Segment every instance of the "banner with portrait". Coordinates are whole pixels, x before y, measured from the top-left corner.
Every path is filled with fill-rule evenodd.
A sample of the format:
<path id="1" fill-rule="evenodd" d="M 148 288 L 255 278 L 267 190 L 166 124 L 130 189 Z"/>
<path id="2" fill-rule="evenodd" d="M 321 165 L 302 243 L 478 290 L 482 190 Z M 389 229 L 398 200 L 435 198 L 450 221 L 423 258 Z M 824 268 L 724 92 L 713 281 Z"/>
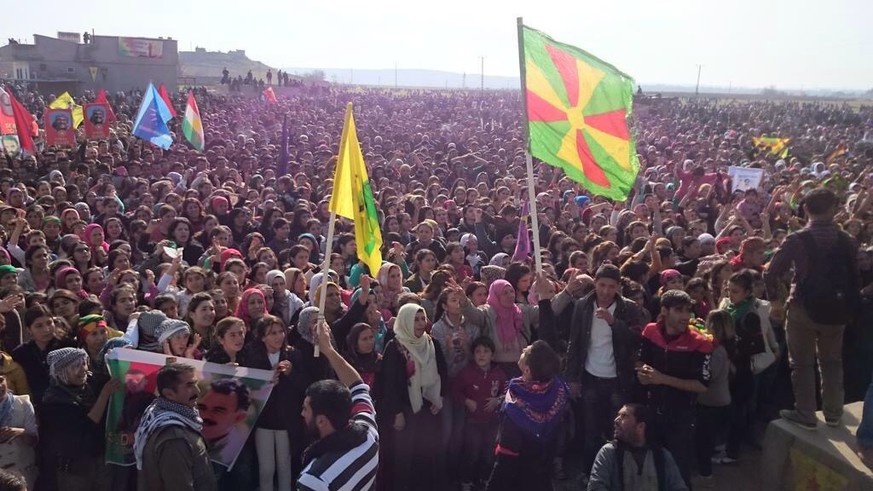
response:
<path id="1" fill-rule="evenodd" d="M 109 136 L 109 127 L 107 119 L 107 115 L 109 112 L 109 106 L 105 103 L 96 102 L 90 103 L 84 105 L 84 128 L 87 139 L 107 139 Z"/>
<path id="2" fill-rule="evenodd" d="M 73 118 L 71 109 L 62 108 L 54 109 L 50 108 L 46 108 L 44 112 L 45 132 L 46 145 L 50 146 L 67 147 L 74 147 L 76 143 L 76 130 L 73 124 Z"/>
<path id="3" fill-rule="evenodd" d="M 202 431 L 212 461 L 231 468 L 239 455 L 269 397 L 273 387 L 273 371 L 224 365 L 184 358 L 172 358 L 177 362 L 194 367 L 200 393 L 196 406 L 204 423 Z M 105 357 L 111 376 L 121 380 L 123 389 L 112 394 L 107 411 L 105 462 L 125 466 L 135 465 L 134 448 L 134 436 L 144 411 L 157 396 L 157 371 L 169 361 L 167 355 L 131 349 L 114 349 Z"/>
<path id="4" fill-rule="evenodd" d="M 731 192 L 738 191 L 745 191 L 751 189 L 756 189 L 760 186 L 763 179 L 764 172 L 763 169 L 742 167 L 730 166 L 728 169 L 728 174 L 731 180 Z"/>
<path id="5" fill-rule="evenodd" d="M 130 57 L 161 58 L 163 53 L 163 41 L 159 40 L 128 37 L 118 37 L 118 51 L 120 55 Z"/>

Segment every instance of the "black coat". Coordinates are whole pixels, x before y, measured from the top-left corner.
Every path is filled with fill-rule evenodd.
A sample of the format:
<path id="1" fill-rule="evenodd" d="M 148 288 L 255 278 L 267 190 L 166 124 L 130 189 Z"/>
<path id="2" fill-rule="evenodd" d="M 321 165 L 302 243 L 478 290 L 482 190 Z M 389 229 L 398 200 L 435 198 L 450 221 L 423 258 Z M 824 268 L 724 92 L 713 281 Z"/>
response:
<path id="1" fill-rule="evenodd" d="M 640 339 L 640 335 L 643 325 L 643 315 L 637 304 L 616 294 L 616 306 L 613 314 L 614 320 L 612 327 L 612 343 L 617 375 L 622 390 L 627 391 L 632 389 L 634 382 L 634 358 Z M 570 331 L 566 376 L 568 383 L 577 383 L 581 381 L 585 366 L 591 341 L 592 320 L 596 304 L 596 292 L 593 292 L 576 301 Z"/>

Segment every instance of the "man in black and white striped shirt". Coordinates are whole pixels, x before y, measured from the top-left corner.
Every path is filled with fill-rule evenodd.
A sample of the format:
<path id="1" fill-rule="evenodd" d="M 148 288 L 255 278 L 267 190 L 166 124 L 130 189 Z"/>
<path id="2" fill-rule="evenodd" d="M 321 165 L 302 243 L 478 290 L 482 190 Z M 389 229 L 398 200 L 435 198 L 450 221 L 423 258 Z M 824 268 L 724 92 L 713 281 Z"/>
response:
<path id="1" fill-rule="evenodd" d="M 298 481 L 298 490 L 328 490 L 337 491 L 368 490 L 374 487 L 378 464 L 379 435 L 375 419 L 375 412 L 368 386 L 362 382 L 360 375 L 333 348 L 330 341 L 330 328 L 321 320 L 318 325 L 318 344 L 322 355 L 328 359 L 339 380 L 324 380 L 314 383 L 307 389 L 302 412 L 307 429 L 318 440 L 305 450 L 303 457 L 304 468 Z"/>

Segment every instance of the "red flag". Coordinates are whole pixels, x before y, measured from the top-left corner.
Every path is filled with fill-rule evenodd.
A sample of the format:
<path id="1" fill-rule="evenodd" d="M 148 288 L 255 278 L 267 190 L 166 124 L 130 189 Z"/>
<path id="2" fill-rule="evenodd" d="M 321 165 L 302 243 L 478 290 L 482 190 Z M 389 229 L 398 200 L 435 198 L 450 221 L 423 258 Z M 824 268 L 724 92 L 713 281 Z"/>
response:
<path id="1" fill-rule="evenodd" d="M 277 103 L 277 99 L 272 87 L 267 87 L 262 93 L 268 103 L 272 103 L 273 104 Z"/>
<path id="2" fill-rule="evenodd" d="M 172 117 L 176 117 L 176 113 L 172 104 L 170 98 L 166 89 L 163 83 L 161 83 L 158 89 L 158 92 L 160 96 L 166 104 L 169 109 L 170 113 Z"/>
<path id="3" fill-rule="evenodd" d="M 107 104 L 108 110 L 106 117 L 107 122 L 112 122 L 116 120 L 116 117 L 110 103 L 107 98 L 105 89 L 101 87 L 98 91 L 95 98 L 95 102 L 103 103 Z"/>
<path id="4" fill-rule="evenodd" d="M 13 96 L 12 92 L 7 89 L 7 93 L 10 99 L 13 111 L 20 147 L 24 151 L 31 153 L 35 153 L 35 147 L 31 135 L 31 131 L 34 118 L 20 102 Z"/>

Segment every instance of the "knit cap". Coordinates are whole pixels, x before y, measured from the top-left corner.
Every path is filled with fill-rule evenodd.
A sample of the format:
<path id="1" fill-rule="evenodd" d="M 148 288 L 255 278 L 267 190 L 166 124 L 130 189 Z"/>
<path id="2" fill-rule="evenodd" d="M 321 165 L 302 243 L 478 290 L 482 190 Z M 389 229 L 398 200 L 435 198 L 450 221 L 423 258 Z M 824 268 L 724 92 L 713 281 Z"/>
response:
<path id="1" fill-rule="evenodd" d="M 159 344 L 162 344 L 175 334 L 181 332 L 186 332 L 190 334 L 190 327 L 186 322 L 176 319 L 167 319 L 159 324 L 155 331 Z"/>

